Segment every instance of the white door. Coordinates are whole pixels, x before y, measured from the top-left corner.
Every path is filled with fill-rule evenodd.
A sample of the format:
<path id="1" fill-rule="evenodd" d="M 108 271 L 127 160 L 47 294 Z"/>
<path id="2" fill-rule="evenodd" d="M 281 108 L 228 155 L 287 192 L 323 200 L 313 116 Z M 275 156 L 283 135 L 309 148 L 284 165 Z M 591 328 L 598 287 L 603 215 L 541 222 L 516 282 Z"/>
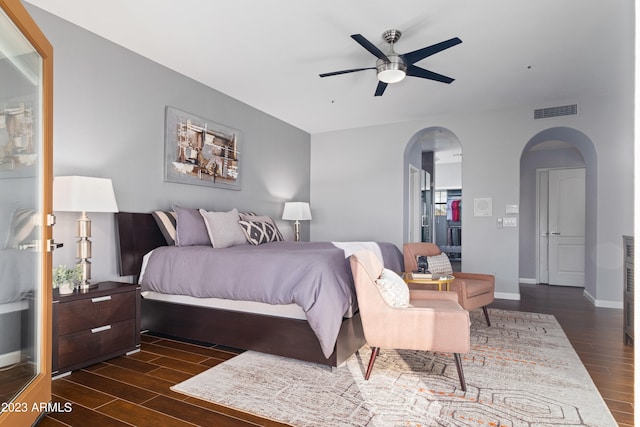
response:
<path id="1" fill-rule="evenodd" d="M 575 169 L 554 169 L 549 171 L 548 212 L 548 260 L 549 284 L 556 285 L 584 287 L 585 253 L 585 169 L 580 167 Z"/>
<path id="2" fill-rule="evenodd" d="M 549 233 L 548 222 L 549 210 L 548 206 L 549 202 L 549 170 L 538 170 L 537 175 L 538 182 L 537 185 L 537 203 L 538 209 L 537 213 L 538 221 L 538 244 L 537 249 L 538 271 L 538 283 L 549 283 L 549 262 L 548 258 L 549 246 Z"/>
<path id="3" fill-rule="evenodd" d="M 409 212 L 408 225 L 409 233 L 407 242 L 420 242 L 421 240 L 422 221 L 421 206 L 421 178 L 420 170 L 412 165 L 409 165 L 409 188 L 408 201 L 409 205 L 408 214 Z"/>

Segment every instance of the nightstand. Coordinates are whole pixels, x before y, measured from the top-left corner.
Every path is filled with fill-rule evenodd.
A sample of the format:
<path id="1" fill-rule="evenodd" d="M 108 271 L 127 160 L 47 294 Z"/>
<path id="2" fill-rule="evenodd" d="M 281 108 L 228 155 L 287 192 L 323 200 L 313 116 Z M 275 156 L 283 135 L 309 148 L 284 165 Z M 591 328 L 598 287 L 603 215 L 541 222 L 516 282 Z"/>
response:
<path id="1" fill-rule="evenodd" d="M 85 292 L 76 291 L 69 295 L 60 295 L 56 288 L 53 293 L 52 328 L 52 375 L 57 376 L 121 355 L 139 351 L 140 347 L 140 285 L 115 282 L 101 282 L 95 287 Z"/>

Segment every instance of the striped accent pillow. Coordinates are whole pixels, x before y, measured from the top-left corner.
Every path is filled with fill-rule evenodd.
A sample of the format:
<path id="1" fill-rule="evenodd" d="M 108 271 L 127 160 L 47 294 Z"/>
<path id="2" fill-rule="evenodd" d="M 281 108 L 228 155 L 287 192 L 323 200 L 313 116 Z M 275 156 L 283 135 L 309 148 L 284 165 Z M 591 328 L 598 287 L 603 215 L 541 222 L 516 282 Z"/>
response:
<path id="1" fill-rule="evenodd" d="M 176 241 L 176 231 L 177 217 L 175 211 L 153 211 L 152 215 L 156 222 L 162 234 L 166 241 L 168 246 L 174 246 Z"/>
<path id="2" fill-rule="evenodd" d="M 38 221 L 38 216 L 36 211 L 31 209 L 17 209 L 12 216 L 11 227 L 7 243 L 7 248 L 16 248 L 31 236 L 31 240 L 36 239 L 32 234 Z"/>

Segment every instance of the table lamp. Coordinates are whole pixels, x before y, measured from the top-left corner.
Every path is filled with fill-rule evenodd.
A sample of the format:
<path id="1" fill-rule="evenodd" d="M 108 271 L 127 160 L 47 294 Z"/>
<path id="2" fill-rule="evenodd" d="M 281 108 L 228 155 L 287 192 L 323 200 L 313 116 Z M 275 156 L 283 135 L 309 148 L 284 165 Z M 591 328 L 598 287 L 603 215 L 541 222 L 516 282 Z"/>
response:
<path id="1" fill-rule="evenodd" d="M 112 213 L 118 211 L 111 179 L 80 176 L 61 176 L 54 177 L 53 190 L 54 194 L 53 207 L 54 211 L 81 212 L 80 218 L 76 221 L 78 238 L 76 256 L 79 260 L 77 264 L 81 266 L 82 277 L 79 290 L 85 291 L 91 288 L 91 240 L 91 220 L 87 217 L 87 212 L 99 212 Z"/>
<path id="2" fill-rule="evenodd" d="M 300 220 L 311 220 L 312 218 L 310 210 L 309 203 L 303 202 L 286 202 L 284 208 L 282 219 L 285 220 L 294 220 L 295 240 L 296 242 L 300 241 Z"/>

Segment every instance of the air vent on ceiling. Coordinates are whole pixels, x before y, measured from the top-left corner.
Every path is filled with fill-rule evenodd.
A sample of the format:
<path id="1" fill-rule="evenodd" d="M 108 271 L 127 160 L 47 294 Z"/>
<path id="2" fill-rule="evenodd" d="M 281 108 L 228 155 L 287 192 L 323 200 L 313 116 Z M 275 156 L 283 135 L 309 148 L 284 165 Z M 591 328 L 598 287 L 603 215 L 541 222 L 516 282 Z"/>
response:
<path id="1" fill-rule="evenodd" d="M 555 117 L 571 115 L 577 115 L 577 103 L 572 105 L 558 106 L 539 109 L 534 110 L 534 119 L 541 119 Z"/>

